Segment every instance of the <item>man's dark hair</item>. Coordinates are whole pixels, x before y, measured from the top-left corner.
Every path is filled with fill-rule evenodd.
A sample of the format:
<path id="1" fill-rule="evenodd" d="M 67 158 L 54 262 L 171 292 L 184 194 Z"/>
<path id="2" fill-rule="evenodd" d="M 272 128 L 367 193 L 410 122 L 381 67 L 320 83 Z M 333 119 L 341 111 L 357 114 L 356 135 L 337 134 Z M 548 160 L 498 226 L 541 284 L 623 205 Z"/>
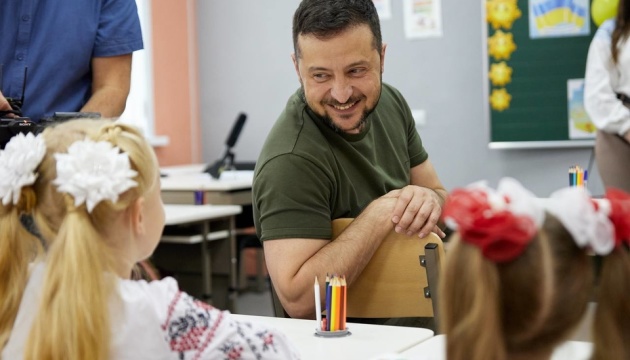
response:
<path id="1" fill-rule="evenodd" d="M 299 35 L 313 35 L 320 39 L 327 39 L 333 37 L 350 28 L 365 24 L 369 25 L 374 37 L 373 42 L 373 47 L 380 53 L 382 49 L 382 39 L 378 14 L 372 0 L 302 0 L 293 17 L 293 40 L 294 50 L 296 58 L 301 58 L 297 41 Z"/>

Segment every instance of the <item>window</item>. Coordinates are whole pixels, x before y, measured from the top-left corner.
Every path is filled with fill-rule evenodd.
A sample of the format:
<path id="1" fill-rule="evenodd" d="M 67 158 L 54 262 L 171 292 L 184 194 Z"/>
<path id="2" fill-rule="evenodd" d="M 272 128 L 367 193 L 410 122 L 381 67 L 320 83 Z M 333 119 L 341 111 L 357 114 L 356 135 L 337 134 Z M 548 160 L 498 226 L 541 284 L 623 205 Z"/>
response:
<path id="1" fill-rule="evenodd" d="M 134 52 L 133 56 L 130 93 L 126 104 L 126 108 L 120 119 L 122 122 L 134 125 L 141 129 L 144 134 L 154 146 L 165 146 L 168 142 L 168 138 L 164 136 L 160 137 L 156 135 L 154 125 L 153 71 L 151 56 L 152 52 L 151 29 L 151 11 L 150 0 L 136 0 L 143 36 L 144 49 L 139 51 Z"/>

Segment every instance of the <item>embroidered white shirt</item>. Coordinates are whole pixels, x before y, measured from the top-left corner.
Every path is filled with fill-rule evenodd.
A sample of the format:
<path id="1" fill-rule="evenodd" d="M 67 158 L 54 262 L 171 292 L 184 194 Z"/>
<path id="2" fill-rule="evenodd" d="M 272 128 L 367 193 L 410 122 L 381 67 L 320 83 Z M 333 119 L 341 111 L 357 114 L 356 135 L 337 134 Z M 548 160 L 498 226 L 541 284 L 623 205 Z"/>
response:
<path id="1" fill-rule="evenodd" d="M 170 277 L 159 281 L 148 282 L 118 279 L 119 301 L 112 299 L 110 306 L 112 329 L 111 359 L 121 360 L 156 359 L 234 359 L 300 359 L 298 352 L 283 333 L 265 325 L 239 321 L 235 320 L 228 311 L 221 311 L 180 291 L 175 280 Z M 44 279 L 45 267 L 42 262 L 31 267 L 31 273 L 10 338 L 2 353 L 2 359 L 22 359 L 30 329 L 37 311 Z"/>

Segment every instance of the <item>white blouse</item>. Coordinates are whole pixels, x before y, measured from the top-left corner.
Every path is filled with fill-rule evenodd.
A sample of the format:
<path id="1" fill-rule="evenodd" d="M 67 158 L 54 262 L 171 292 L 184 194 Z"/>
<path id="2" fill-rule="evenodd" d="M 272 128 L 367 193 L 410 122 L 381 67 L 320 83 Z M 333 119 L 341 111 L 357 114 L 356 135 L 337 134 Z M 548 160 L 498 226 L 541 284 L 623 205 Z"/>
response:
<path id="1" fill-rule="evenodd" d="M 611 38 L 615 25 L 615 20 L 607 20 L 599 27 L 590 45 L 587 60 L 584 93 L 584 102 L 585 108 L 591 119 L 598 129 L 611 133 L 622 135 L 630 130 L 630 110 L 615 96 L 618 92 L 630 97 L 630 47 L 630 43 L 623 43 L 619 46 L 618 63 L 614 64 L 612 60 L 611 45 Z"/>
<path id="2" fill-rule="evenodd" d="M 110 307 L 112 330 L 111 359 L 122 360 L 157 359 L 300 359 L 299 354 L 283 333 L 262 324 L 256 324 L 235 320 L 228 311 L 221 311 L 180 291 L 176 281 L 171 278 L 150 282 L 118 279 L 119 301 L 111 300 Z M 22 359 L 30 329 L 37 311 L 44 279 L 45 267 L 43 263 L 34 265 L 21 303 L 14 327 L 8 342 L 2 352 L 2 359 Z"/>

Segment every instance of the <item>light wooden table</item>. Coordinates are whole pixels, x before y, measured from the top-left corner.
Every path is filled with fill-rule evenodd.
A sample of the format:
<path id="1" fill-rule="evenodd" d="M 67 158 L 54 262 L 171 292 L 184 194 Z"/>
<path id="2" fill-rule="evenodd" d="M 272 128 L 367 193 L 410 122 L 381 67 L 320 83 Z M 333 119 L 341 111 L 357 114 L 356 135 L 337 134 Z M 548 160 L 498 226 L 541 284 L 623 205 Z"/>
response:
<path id="1" fill-rule="evenodd" d="M 283 332 L 296 346 L 300 352 L 303 360 L 336 360 L 359 359 L 367 360 L 382 358 L 378 355 L 399 353 L 425 341 L 433 336 L 433 331 L 427 329 L 419 328 L 351 323 L 346 324 L 352 335 L 335 338 L 324 338 L 315 336 L 316 320 L 309 320 L 243 315 L 234 314 L 236 319 L 262 323 L 272 326 Z"/>

